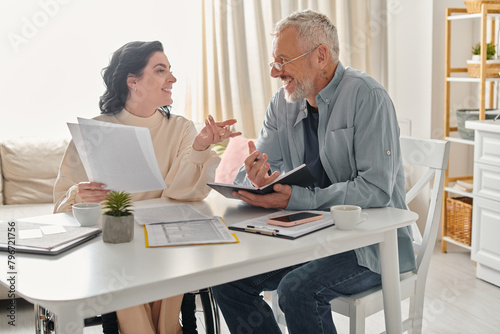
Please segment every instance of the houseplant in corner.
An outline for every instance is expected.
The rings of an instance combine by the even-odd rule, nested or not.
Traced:
[[[103,241],[109,243],[121,243],[130,242],[134,236],[134,219],[132,207],[132,201],[130,193],[124,192],[110,191],[107,196],[103,204],[105,210],[102,217],[102,227]]]
[[[500,71],[500,60],[494,59],[496,54],[496,48],[494,42],[487,43],[486,54],[486,77],[500,77],[499,73]],[[467,60],[467,68],[469,77],[478,78],[480,77],[481,63],[481,43],[476,43],[472,48],[472,60]]]

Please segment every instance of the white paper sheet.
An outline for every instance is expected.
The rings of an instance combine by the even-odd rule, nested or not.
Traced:
[[[19,230],[19,239],[24,239],[41,238],[43,237],[42,233],[40,229],[29,229],[25,230]]]
[[[202,213],[193,206],[188,204],[160,204],[162,205],[157,205],[138,208],[134,210],[134,220],[140,225],[145,225],[163,223],[203,220],[212,218]]]
[[[231,234],[221,218],[217,217],[212,217],[204,220],[177,222],[179,223],[169,223],[146,225],[147,243],[148,247],[172,246],[177,245],[209,244],[224,243],[235,243],[239,241]]]
[[[100,182],[107,185],[107,189],[119,191],[126,191],[131,193],[165,189],[166,185],[159,169],[151,139],[149,129],[141,127],[136,127],[93,120],[78,118],[78,124],[68,123],[74,142],[90,181]]]
[[[53,234],[64,233],[66,232],[66,230],[63,226],[55,225],[52,225],[48,226],[41,226],[40,229],[45,235]]]

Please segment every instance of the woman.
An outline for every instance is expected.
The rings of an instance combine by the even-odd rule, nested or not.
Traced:
[[[99,103],[101,114],[95,120],[149,128],[158,164],[167,186],[166,190],[132,193],[133,201],[164,197],[180,200],[200,200],[206,197],[210,190],[206,182],[213,182],[220,159],[210,148],[211,145],[242,134],[238,132],[233,132],[228,128],[236,122],[234,119],[216,123],[210,115],[199,135],[193,123],[183,117],[170,114],[168,106],[172,104],[172,86],[177,81],[170,70],[170,65],[160,42],[131,42],[118,49],[112,56],[109,66],[102,71],[106,90]],[[55,212],[71,211],[72,204],[83,202],[102,202],[108,191],[103,183],[89,181],[73,142],[71,142],[63,158],[54,189]],[[135,333],[158,334],[182,333],[178,318],[183,295],[117,311],[121,334]]]

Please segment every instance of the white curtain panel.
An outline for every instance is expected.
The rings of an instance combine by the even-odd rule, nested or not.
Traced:
[[[372,36],[371,29],[376,28],[378,43],[385,40],[386,25],[382,14],[376,16],[376,20],[371,19],[370,13],[377,13],[384,8],[385,0],[264,0],[203,0],[200,16],[201,42],[194,46],[193,52],[200,55],[195,66],[197,71],[188,84],[189,89],[186,104],[186,116],[198,122],[203,121],[210,113],[217,120],[236,118],[238,122],[235,127],[247,138],[256,138],[260,131],[268,102],[280,86],[282,82],[269,76],[269,64],[271,59],[272,28],[277,21],[297,10],[310,9],[318,11],[328,16],[337,27],[339,33],[340,51],[340,59],[345,66],[350,66],[372,74]],[[380,71],[385,71],[383,64],[384,47],[376,49],[376,79]]]

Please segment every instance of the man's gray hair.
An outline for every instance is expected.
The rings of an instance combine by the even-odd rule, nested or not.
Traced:
[[[304,10],[292,13],[292,14],[276,23],[272,35],[274,36],[278,35],[287,28],[294,27],[298,33],[298,46],[304,52],[322,44],[326,45],[334,63],[338,61],[339,53],[339,44],[337,30],[328,17],[320,13],[310,10]]]

